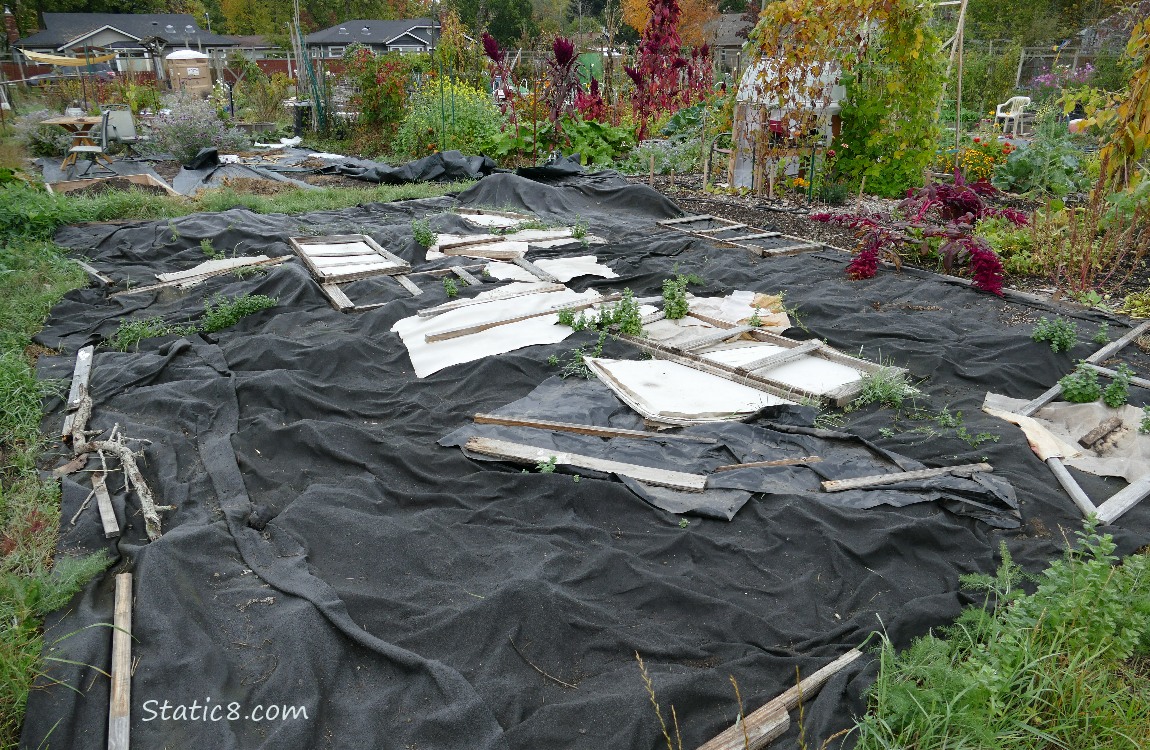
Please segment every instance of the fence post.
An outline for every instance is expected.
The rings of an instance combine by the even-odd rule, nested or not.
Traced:
[[[1026,51],[1024,47],[1020,52],[1020,56],[1016,74],[1015,88],[1020,87],[1021,78],[1023,67],[1026,57]]]

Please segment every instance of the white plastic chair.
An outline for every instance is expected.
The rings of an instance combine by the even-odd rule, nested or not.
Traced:
[[[1030,97],[1020,96],[1015,96],[1003,103],[996,106],[995,123],[1002,119],[1002,132],[1007,133],[1008,122],[1012,134],[1017,138],[1024,110],[1031,102]]]

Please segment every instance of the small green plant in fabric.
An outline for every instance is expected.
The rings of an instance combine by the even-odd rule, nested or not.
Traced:
[[[1043,317],[1038,321],[1032,333],[1032,340],[1036,342],[1047,342],[1054,353],[1067,352],[1077,344],[1077,323],[1060,318],[1052,320]]]
[[[206,333],[216,332],[235,325],[242,318],[260,311],[274,307],[278,302],[277,298],[261,295],[244,294],[230,299],[221,294],[217,294],[205,301],[205,312],[201,323],[200,330]]]
[[[452,298],[456,297],[458,294],[458,286],[455,279],[449,277],[445,277],[442,283],[447,297]]]
[[[1143,406],[1143,414],[1138,431],[1142,434],[1150,434],[1150,405]]]
[[[206,238],[200,241],[200,247],[205,256],[212,260],[221,260],[227,257],[224,251],[216,249],[210,239]]]
[[[1099,345],[1104,345],[1110,342],[1109,331],[1109,326],[1107,323],[1103,323],[1092,338],[1092,342]]]
[[[755,306],[753,314],[749,320],[747,321],[747,325],[758,328],[762,326],[763,322],[760,316],[760,308],[756,307]]]
[[[899,408],[909,399],[918,394],[918,390],[907,382],[905,374],[892,367],[882,367],[874,372],[864,374],[860,382],[861,388],[859,395],[846,407],[846,411],[855,411],[868,405],[876,403],[888,408]]]
[[[907,651],[897,652],[890,640],[883,637],[879,674],[868,695],[868,712],[856,725],[857,750],[884,750],[894,748],[994,748],[998,750],[1044,750],[1048,748],[1150,748],[1150,727],[1145,707],[1150,704],[1150,682],[1145,675],[1146,658],[1150,657],[1150,556],[1144,553],[1117,560],[1114,540],[1088,523],[1075,544],[1036,578],[1037,587],[1029,596],[1019,586],[1024,576],[1003,542],[997,575],[966,575],[960,579],[965,588],[985,592],[984,604],[966,609],[952,626],[919,639]]]
[[[1096,371],[1081,363],[1075,371],[1061,378],[1058,382],[1063,400],[1072,403],[1090,403],[1099,399],[1102,395],[1102,390]]]
[[[638,304],[635,300],[632,290],[628,288],[622,294],[622,298],[612,307],[603,306],[596,312],[575,314],[573,310],[563,310],[558,313],[558,324],[572,327],[575,331],[592,330],[606,331],[613,327],[622,333],[635,336],[642,335],[642,321]]]
[[[421,219],[419,220],[413,220],[411,225],[414,239],[421,246],[427,248],[436,244],[438,240],[438,235],[431,229],[428,219]]]
[[[692,284],[701,284],[703,279],[693,274],[685,275],[680,273],[673,278],[664,280],[662,284],[662,294],[664,302],[663,310],[667,319],[680,319],[686,316],[689,311],[689,305],[686,295],[687,285]]]
[[[553,455],[546,460],[540,461],[536,464],[536,470],[540,473],[554,473],[557,466],[557,457]]]
[[[114,349],[125,352],[131,350],[138,349],[139,343],[145,339],[171,335],[189,335],[197,330],[194,325],[171,325],[159,317],[138,320],[121,320],[118,327],[109,342]]]
[[[1105,404],[1112,408],[1118,408],[1126,404],[1128,400],[1130,382],[1134,373],[1126,364],[1120,364],[1117,369],[1117,373],[1103,391],[1102,399]]]
[[[589,379],[594,375],[586,364],[585,357],[597,358],[601,355],[609,333],[603,329],[599,334],[595,347],[582,346],[568,352],[564,359],[554,355],[548,359],[548,363],[554,366],[561,366],[560,377],[564,379],[575,376]]]

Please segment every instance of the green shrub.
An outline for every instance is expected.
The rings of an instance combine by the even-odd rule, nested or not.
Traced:
[[[701,144],[696,140],[688,140],[677,144],[669,142],[653,141],[644,143],[629,152],[627,156],[614,163],[613,167],[624,174],[646,174],[650,171],[652,156],[654,160],[654,169],[657,174],[700,172],[702,167]]]
[[[260,311],[274,307],[278,302],[277,298],[261,295],[254,295],[246,294],[230,299],[221,294],[217,294],[205,301],[205,312],[199,329],[206,333],[216,332],[235,325],[242,318]]]
[[[211,102],[189,94],[180,94],[166,96],[163,103],[169,111],[155,116],[151,123],[153,140],[143,141],[136,148],[146,155],[170,153],[181,163],[190,161],[202,148],[215,147],[225,151],[241,150],[251,144],[248,136],[240,130],[226,126]]]
[[[1054,353],[1067,352],[1077,344],[1077,323],[1060,318],[1052,320],[1042,317],[1036,324],[1032,333],[1032,340],[1036,342],[1047,342]]]
[[[996,169],[991,183],[997,188],[1013,193],[1048,194],[1061,197],[1076,192],[1082,192],[1090,187],[1090,179],[1084,168],[1085,152],[1053,110],[1039,115],[1035,135],[1029,144],[1021,145],[1008,156],[1006,162]]]
[[[396,134],[394,149],[397,155],[407,158],[419,158],[438,151],[458,150],[468,155],[488,153],[499,134],[503,119],[498,109],[486,92],[459,82],[442,81],[442,92],[440,79],[430,79],[410,98],[407,113]]]
[[[702,284],[702,279],[693,274],[685,275],[680,273],[673,278],[665,279],[662,284],[662,294],[664,302],[663,309],[666,318],[672,320],[684,318],[689,311],[689,303],[686,297],[686,289],[689,284]]]
[[[47,157],[65,155],[72,144],[72,135],[61,127],[41,124],[43,120],[60,115],[48,109],[39,109],[19,116],[12,122],[12,136],[20,143],[26,147],[31,155]]]
[[[1058,382],[1063,400],[1072,403],[1091,403],[1099,399],[1103,395],[1097,372],[1081,363],[1075,371],[1061,378]]]
[[[1130,383],[1134,373],[1126,364],[1120,364],[1117,369],[1117,373],[1103,391],[1102,399],[1105,404],[1112,408],[1119,408],[1127,403]]]
[[[169,324],[160,317],[154,317],[138,320],[121,320],[116,332],[109,341],[109,345],[115,349],[124,352],[138,348],[140,342],[145,339],[171,335],[188,335],[196,331],[196,327],[191,325],[182,326]]]
[[[413,220],[411,225],[414,239],[417,243],[423,247],[428,248],[436,244],[438,240],[438,235],[431,229],[429,221],[426,219]]]

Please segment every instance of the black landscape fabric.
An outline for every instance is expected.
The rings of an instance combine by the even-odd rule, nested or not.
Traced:
[[[698,273],[706,282],[692,292],[712,296],[738,289],[785,293],[806,328],[845,352],[906,366],[921,384],[920,406],[962,413],[968,433],[990,432],[1000,439],[973,446],[952,431],[873,407],[850,415],[843,429],[886,451],[931,465],[990,462],[998,491],[1014,487],[1023,528],[1009,532],[958,511],[959,500],[855,507],[769,486],[767,475],[726,479],[748,499],[730,521],[661,511],[614,477],[531,472],[503,462],[478,462],[439,439],[554,382],[547,358],[593,341],[590,333],[450,368],[418,380],[392,324],[448,297],[436,276],[412,276],[425,293],[413,298],[393,279],[375,278],[344,285],[359,304],[386,303],[365,313],[336,313],[298,260],[271,267],[261,276],[224,274],[195,287],[113,297],[96,286],[71,293],[54,310],[38,342],[62,353],[39,358],[40,378],[69,378],[78,348],[111,337],[120,321],[160,316],[172,324],[197,321],[211,295],[267,294],[279,303],[215,334],[143,340],[136,351],[96,350],[90,388],[95,407],[90,426],[142,439],[142,471],[163,506],[164,536],[147,544],[135,494],[126,495],[119,473],[109,482],[124,535],[107,541],[92,507],[70,522],[91,489],[83,471],[63,478],[61,555],[108,551],[115,564],[48,621],[49,672],[31,696],[22,742],[26,748],[104,748],[108,693],[113,572],[135,574],[131,743],[147,748],[582,748],[656,748],[665,745],[634,658],[642,654],[666,717],[674,705],[686,746],[695,747],[732,723],[739,712],[727,675],[735,676],[750,710],[883,628],[898,646],[952,620],[971,599],[959,591],[960,574],[993,571],[1000,541],[1030,570],[1046,565],[1082,520],[1018,430],[978,411],[987,389],[1017,398],[1038,395],[1095,347],[1085,343],[1062,355],[1029,340],[1038,311],[923,274],[882,272],[870,282],[847,281],[843,254],[829,251],[766,260],[659,228],[655,222],[681,212],[659,193],[600,172],[544,184],[506,173],[488,176],[457,198],[459,204],[529,210],[548,220],[584,221],[609,243],[593,249],[620,277],[572,285],[655,294],[674,272]],[[412,238],[411,220],[427,217],[438,232],[471,232],[448,197],[287,217],[236,210],[163,221],[66,227],[56,239],[125,287],[155,283],[154,274],[187,269],[203,261],[202,239],[232,255],[289,255],[288,236],[364,233],[424,271],[432,266]],[[859,714],[877,666],[868,658],[844,671],[803,708],[806,741],[816,747]],[[736,425],[692,429],[798,440],[828,440],[777,413]],[[1142,503],[1111,528],[1123,555],[1150,542],[1150,504]],[[1078,474],[1085,489],[1100,500],[1122,483]],[[43,429],[58,436],[64,405],[56,399]],[[634,348],[609,340],[605,357],[636,357]],[[796,727],[779,746],[795,746]],[[64,463],[64,448],[45,465]]]

